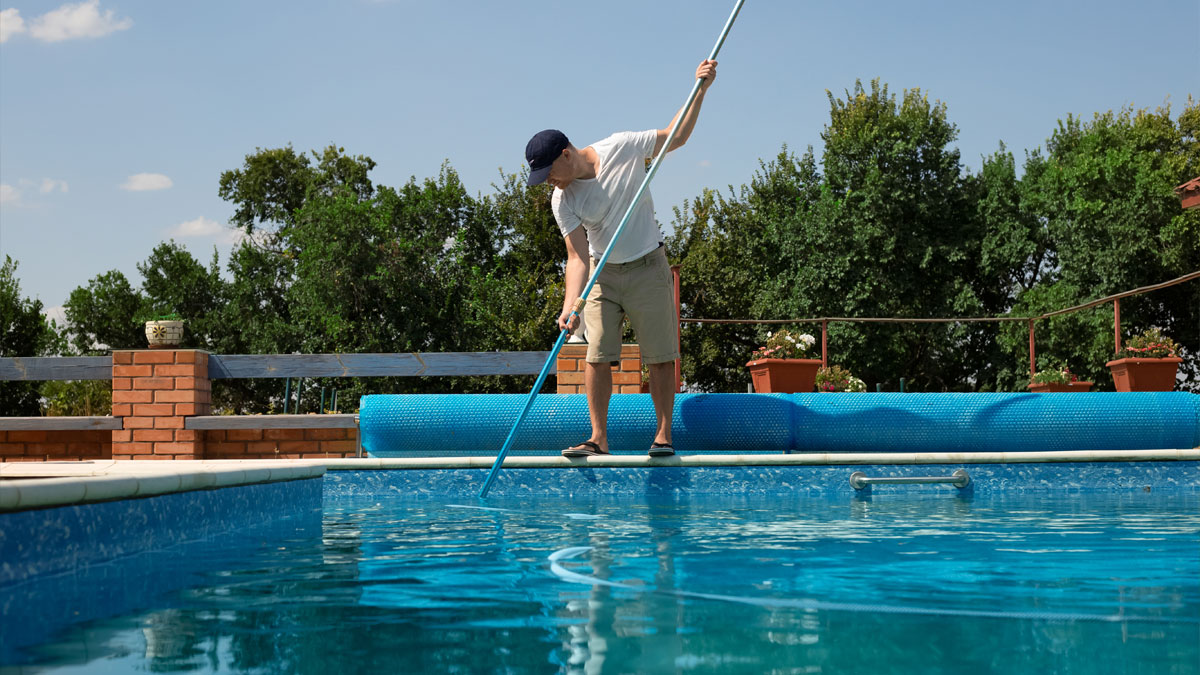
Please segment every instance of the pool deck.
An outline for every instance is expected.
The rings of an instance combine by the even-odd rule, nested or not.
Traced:
[[[179,492],[317,478],[329,471],[483,469],[492,467],[495,457],[435,457],[299,460],[201,460],[151,461],[105,460],[0,464],[0,512],[6,512],[153,496]],[[620,455],[574,459],[557,456],[512,456],[505,459],[504,469],[529,469],[772,466],[897,465],[950,464],[1017,464],[1063,462],[1131,462],[1200,461],[1200,448],[1191,449],[1028,452],[918,453],[707,454],[652,458],[642,455]]]

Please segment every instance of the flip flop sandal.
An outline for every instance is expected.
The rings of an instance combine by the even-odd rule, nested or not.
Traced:
[[[563,450],[561,454],[565,457],[580,457],[601,456],[611,454],[601,450],[597,443],[590,441],[584,441],[575,446]]]
[[[668,443],[653,442],[649,450],[649,456],[654,457],[663,457],[675,455],[675,452],[672,445]]]

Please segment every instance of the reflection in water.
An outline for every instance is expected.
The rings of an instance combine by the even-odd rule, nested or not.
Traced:
[[[962,499],[904,499],[877,494],[870,500],[746,499],[489,502],[489,510],[435,502],[370,499],[327,502],[323,519],[271,531],[232,533],[179,550],[118,562],[76,580],[61,578],[0,590],[4,610],[2,665],[24,664],[28,672],[241,672],[274,673],[382,672],[750,673],[777,672],[1188,672],[1199,661],[1200,565],[1194,550],[1200,531],[1200,496],[1128,495],[1017,496]],[[112,611],[68,618],[102,580]],[[557,561],[565,571],[609,583],[576,584],[551,572],[548,556],[565,548],[578,551]],[[35,634],[15,630],[23,616],[56,618]],[[883,611],[886,607],[919,608],[917,613]]]

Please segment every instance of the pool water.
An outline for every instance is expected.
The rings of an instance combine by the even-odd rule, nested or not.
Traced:
[[[1200,494],[1143,492],[956,496],[949,487],[944,493],[913,495],[880,490],[870,497],[737,497],[478,500],[326,497],[322,513],[109,563],[102,578],[110,613],[71,623],[70,608],[95,594],[96,576],[66,575],[21,585],[21,603],[33,617],[60,610],[65,618],[18,647],[0,637],[0,662],[14,672],[387,673],[1198,673],[1200,668]],[[0,602],[15,602],[12,588],[0,590]]]

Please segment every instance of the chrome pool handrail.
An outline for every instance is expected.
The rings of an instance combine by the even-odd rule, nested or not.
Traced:
[[[967,487],[970,483],[970,478],[967,472],[960,468],[947,477],[928,476],[900,477],[879,477],[873,478],[866,476],[862,471],[856,471],[851,474],[849,480],[851,487],[858,491],[875,484],[950,484],[960,489]]]

